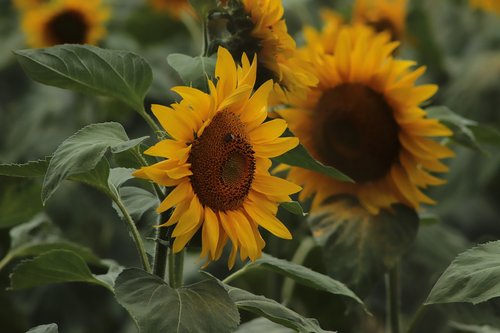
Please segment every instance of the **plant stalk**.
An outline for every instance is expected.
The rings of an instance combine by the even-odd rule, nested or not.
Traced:
[[[184,249],[178,253],[173,252],[172,248],[170,248],[168,257],[169,277],[169,283],[172,288],[179,288],[183,286],[183,281],[184,259]]]
[[[396,264],[386,275],[385,279],[386,285],[386,310],[387,314],[386,325],[386,332],[391,333],[400,333],[400,283],[399,264]]]
[[[157,136],[159,138],[161,137],[161,133],[163,132],[156,122],[153,119],[146,111],[144,107],[144,106],[137,112],[140,114],[150,127]]]
[[[427,310],[428,307],[423,304],[418,308],[406,332],[408,333],[412,333],[416,332],[417,326],[424,314]]]

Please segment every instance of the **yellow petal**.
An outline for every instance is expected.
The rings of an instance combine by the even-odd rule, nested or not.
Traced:
[[[180,142],[173,140],[166,139],[159,142],[153,146],[144,151],[144,155],[145,154],[152,156],[162,157],[167,158],[177,158],[176,154],[178,151],[186,148],[186,143]]]
[[[295,137],[285,137],[281,138],[278,138],[272,141],[260,144],[253,145],[254,151],[256,156],[261,157],[271,158],[279,156],[292,149],[299,145],[299,139]]]
[[[188,233],[200,223],[202,218],[204,215],[203,208],[197,197],[198,196],[194,196],[187,211],[182,214],[172,234],[173,237],[177,237],[184,234]]]
[[[253,261],[257,258],[258,252],[257,245],[250,225],[245,215],[241,212],[237,210],[232,211],[228,211],[228,216],[230,216],[233,221],[234,226],[236,230],[241,247],[247,249],[249,256]]]
[[[244,208],[247,214],[251,217],[253,221],[273,234],[278,237],[285,239],[292,239],[292,235],[283,223],[274,216],[261,210],[257,207],[244,204]]]
[[[170,178],[175,179],[180,179],[186,177],[187,177],[193,174],[191,170],[191,164],[184,164],[174,168],[166,170],[166,172]]]
[[[249,132],[249,137],[253,144],[271,141],[274,140],[283,134],[287,127],[286,121],[282,119],[276,119],[264,123]]]
[[[173,189],[171,193],[164,199],[160,205],[156,210],[158,213],[162,213],[175,205],[180,202],[188,198],[193,196],[193,192],[191,186],[190,180],[188,180],[181,183]]]
[[[219,224],[218,219],[214,212],[209,207],[205,207],[205,218],[203,228],[206,229],[206,235],[209,246],[210,251],[212,255],[212,258],[215,258],[217,252],[217,248],[219,240]]]
[[[174,138],[180,141],[187,142],[193,139],[193,129],[186,122],[182,120],[182,117],[178,117],[173,109],[157,104],[152,104],[151,109],[154,114],[168,134]]]
[[[252,183],[252,189],[263,194],[268,195],[288,195],[299,192],[302,188],[295,184],[286,180],[273,176],[268,176],[264,175],[256,174],[254,179]]]

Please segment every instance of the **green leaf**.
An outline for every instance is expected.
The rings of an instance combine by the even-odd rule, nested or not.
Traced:
[[[300,143],[297,147],[291,150],[280,156],[273,159],[276,162],[303,168],[327,175],[338,180],[348,182],[354,182],[351,178],[341,172],[333,167],[325,165],[318,161],[314,159],[304,147]]]
[[[149,210],[156,208],[159,204],[159,201],[156,195],[152,194],[152,193],[141,188],[134,187],[127,186],[120,188],[119,192],[127,210],[136,222]]]
[[[328,274],[345,283],[359,294],[364,295],[368,293],[376,282],[408,251],[413,244],[416,237],[419,223],[419,218],[415,211],[403,205],[393,205],[391,211],[382,210],[377,216],[373,216],[356,202],[347,198],[339,198],[330,204],[332,209],[326,214],[311,216],[310,223],[313,234],[322,247],[323,255]]]
[[[45,174],[48,167],[50,158],[36,161],[32,161],[22,164],[0,164],[0,175],[4,176],[17,177],[43,177]]]
[[[465,302],[477,304],[488,300],[500,296],[500,241],[496,241],[480,245],[459,254],[441,276],[432,289],[426,301],[426,304],[461,302]]]
[[[306,267],[281,259],[276,258],[266,254],[264,254],[261,258],[248,264],[243,269],[261,268],[269,270],[290,278],[300,284],[336,295],[340,295],[348,297],[354,300],[358,303],[364,306],[362,300],[358,298],[354,292],[353,292],[341,282],[337,281],[326,275],[314,271]]]
[[[50,324],[37,326],[30,329],[25,333],[58,333],[58,325],[54,323]]]
[[[55,191],[63,180],[73,175],[78,174],[94,170],[109,148],[114,153],[122,152],[139,144],[148,137],[144,137],[137,139],[129,140],[123,128],[119,123],[110,122],[108,123],[92,124],[85,127],[64,141],[57,149],[49,163],[48,169],[45,176],[42,191],[42,199],[44,204]],[[97,176],[101,182],[104,176],[102,169]],[[107,178],[104,187],[107,187]]]
[[[245,290],[225,285],[226,288],[230,297],[236,304],[238,308],[257,314],[283,326],[291,328],[299,332],[306,333],[315,332],[319,333],[326,332],[319,325],[317,320],[304,317],[290,309],[271,299],[261,296],[255,295]]]
[[[44,84],[95,95],[102,95],[116,98],[136,110],[142,110],[144,98],[152,82],[152,70],[148,63],[141,57],[131,52],[101,49],[97,47],[86,45],[58,45],[51,48],[18,50],[14,52],[18,61],[26,73],[34,80]]]
[[[487,325],[477,326],[479,325],[470,325],[454,322],[453,322],[449,325],[453,328],[459,331],[459,332],[480,333],[500,333],[500,330]]]
[[[191,86],[208,92],[208,87],[207,78],[213,78],[215,70],[216,60],[214,57],[203,57],[199,56],[195,57],[191,57],[183,54],[172,54],[167,57],[168,63],[179,75],[186,86]]]
[[[257,318],[240,325],[236,331],[236,333],[293,333],[297,331],[278,324],[271,321],[266,318]]]
[[[114,286],[104,282],[92,273],[82,257],[71,251],[65,250],[51,250],[40,255],[32,259],[26,260],[17,265],[10,276],[11,282],[11,288],[14,290],[24,289],[52,283],[75,282],[84,282],[102,286],[112,291]]]
[[[239,315],[235,305],[228,296],[226,290],[213,280],[207,280],[188,286],[176,289],[172,288],[161,279],[142,270],[133,268],[124,270],[116,280],[115,289],[116,298],[121,305],[126,308],[136,323],[140,332],[173,332],[177,333],[192,332],[222,333],[234,331],[239,322]]]
[[[18,180],[18,179],[0,177],[0,229],[9,228],[25,222],[29,220],[35,215],[42,210],[42,203],[39,196],[40,190],[40,183],[27,179]]]
[[[295,215],[302,216],[307,216],[308,214],[304,212],[302,207],[300,203],[296,201],[292,201],[288,202],[284,202],[280,204],[280,207]]]

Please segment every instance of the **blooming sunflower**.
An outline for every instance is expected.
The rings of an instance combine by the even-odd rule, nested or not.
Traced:
[[[339,32],[343,24],[343,19],[341,15],[331,10],[322,10],[321,15],[323,23],[323,27],[321,31],[319,31],[313,27],[307,25],[304,29],[304,35],[308,48],[300,51],[319,53],[333,54],[333,52]]]
[[[157,11],[165,12],[169,14],[175,18],[179,18],[184,12],[192,16],[196,16],[195,11],[191,5],[188,0],[149,0],[150,5]]]
[[[228,30],[235,34],[235,39],[230,46],[234,57],[239,58],[243,52],[258,55],[257,86],[271,79],[276,83],[271,96],[272,103],[276,104],[285,100],[287,95],[302,93],[317,83],[317,79],[311,74],[308,64],[296,55],[296,43],[288,33],[284,17],[284,9],[280,0],[233,0],[225,2],[233,9],[229,16],[232,21]],[[241,31],[236,31],[239,27]],[[238,47],[233,47],[236,43]]]
[[[182,97],[181,102],[168,106],[152,105],[153,112],[172,139],[163,140],[147,150],[145,154],[166,158],[166,160],[140,169],[133,174],[137,177],[151,180],[159,184],[175,187],[157,209],[159,214],[175,206],[175,210],[163,226],[173,226],[173,251],[178,253],[201,227],[202,239],[202,256],[213,262],[219,258],[229,237],[233,245],[228,266],[233,267],[238,249],[242,260],[248,257],[253,261],[259,257],[265,244],[259,232],[259,226],[284,239],[291,239],[290,231],[275,216],[279,202],[290,201],[289,195],[298,192],[301,188],[293,183],[270,175],[268,171],[271,165],[270,158],[280,155],[298,145],[298,138],[279,138],[288,125],[282,118],[266,122],[268,96],[272,88],[272,81],[267,81],[252,94],[256,76],[256,58],[250,63],[246,55],[242,55],[241,66],[237,66],[229,52],[221,47],[218,52],[215,74],[218,80],[216,86],[209,80],[210,94],[188,87],[176,87],[171,89]]]
[[[496,0],[470,0],[470,4],[472,7],[481,9],[500,15],[500,1]]]
[[[349,195],[356,198],[371,214],[377,214],[381,208],[387,208],[396,203],[401,203],[417,209],[420,203],[431,204],[435,202],[420,191],[430,185],[438,185],[444,182],[428,172],[447,172],[447,167],[438,159],[452,157],[454,152],[429,137],[440,136],[450,136],[452,132],[436,120],[426,118],[426,112],[418,106],[437,92],[437,85],[415,85],[415,81],[425,72],[424,66],[412,71],[413,62],[394,59],[390,54],[398,46],[399,42],[390,42],[388,34],[375,34],[370,28],[359,26],[345,26],[341,30],[333,51],[334,56],[326,55],[317,58],[315,67],[319,80],[319,86],[310,92],[306,98],[294,100],[291,107],[279,112],[288,122],[290,128],[314,157],[325,164],[336,167],[354,179],[356,183],[341,182],[305,169],[291,168],[288,179],[305,187],[300,196],[301,201],[314,194],[313,209],[317,208],[324,200],[336,195]]]
[[[401,40],[405,30],[406,8],[406,0],[357,0],[354,7],[353,19],[354,23],[360,23],[370,25],[376,32],[388,31],[391,35],[391,39],[394,41]]]
[[[16,8],[20,10],[26,10],[35,7],[48,1],[49,0],[14,0],[13,3]]]
[[[79,44],[96,44],[106,33],[104,25],[109,16],[109,11],[101,2],[101,0],[88,0],[84,1],[74,0],[52,0],[28,9],[22,15],[22,26],[27,38],[27,43],[33,47],[46,47],[58,44],[70,43]]]

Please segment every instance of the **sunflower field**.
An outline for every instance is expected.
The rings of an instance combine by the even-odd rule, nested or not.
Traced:
[[[0,333],[286,333],[290,332],[401,333],[500,333],[500,0],[0,0]]]

